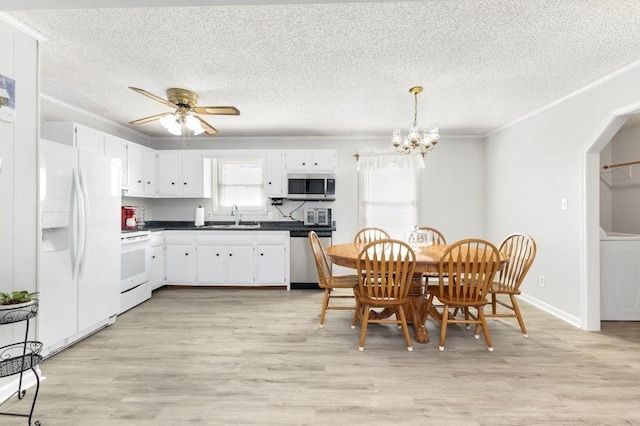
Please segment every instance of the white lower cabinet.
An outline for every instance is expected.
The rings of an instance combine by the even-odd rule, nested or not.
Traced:
[[[151,289],[154,290],[162,286],[164,282],[164,246],[153,246],[150,251],[151,255],[151,272],[150,277]]]
[[[165,265],[166,283],[211,286],[220,285],[245,286],[286,286],[290,290],[289,269],[289,234],[285,231],[262,231],[258,232],[236,231],[165,231],[166,235]]]
[[[280,235],[259,235],[256,256],[257,261],[256,276],[256,280],[264,285],[272,284],[276,284],[284,282],[289,282],[289,251],[288,247],[289,237],[287,232],[286,238]]]
[[[167,284],[190,284],[195,283],[195,269],[196,263],[195,248],[193,245],[181,244],[170,244],[167,240],[165,252],[165,274]]]

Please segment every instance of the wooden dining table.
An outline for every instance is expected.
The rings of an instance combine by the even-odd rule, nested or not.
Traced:
[[[423,273],[439,274],[439,262],[442,255],[449,245],[436,245],[421,246],[413,249],[416,255],[416,263],[408,294],[407,302],[404,308],[407,319],[412,324],[415,335],[415,340],[419,343],[425,343],[429,342],[428,332],[421,318],[425,318],[426,302],[424,295],[425,290],[423,279]],[[353,269],[357,269],[357,260],[364,244],[351,242],[327,247],[326,251],[332,262],[337,265]],[[375,314],[380,318],[385,318],[394,313],[388,309]],[[501,253],[500,268],[505,266],[508,259],[507,254]]]

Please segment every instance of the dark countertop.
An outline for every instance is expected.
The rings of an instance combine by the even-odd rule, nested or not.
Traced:
[[[294,237],[306,237],[309,231],[313,230],[319,233],[329,233],[336,230],[335,223],[331,226],[307,226],[301,221],[260,221],[260,228],[248,229],[227,229],[235,232],[250,231],[289,231]],[[144,231],[149,231],[153,232],[167,230],[192,230],[215,231],[221,231],[221,229],[195,227],[193,221],[150,221],[145,223],[145,227],[140,227],[133,230],[123,230],[123,232]],[[233,224],[229,221],[206,221],[204,226],[211,225]],[[244,221],[243,223],[257,223],[250,221]]]

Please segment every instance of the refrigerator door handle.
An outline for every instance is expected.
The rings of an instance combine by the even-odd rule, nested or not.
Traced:
[[[79,271],[79,262],[80,258],[79,255],[80,243],[79,239],[80,217],[79,207],[81,194],[80,193],[80,186],[77,168],[72,170],[73,177],[72,178],[72,220],[71,251],[70,249],[72,265],[72,279],[77,279]]]
[[[81,218],[81,250],[79,260],[79,273],[78,277],[82,278],[88,250],[89,230],[88,222],[89,212],[89,199],[85,175],[81,169],[79,172],[79,179],[82,195],[82,204],[80,208],[82,212],[80,216]]]

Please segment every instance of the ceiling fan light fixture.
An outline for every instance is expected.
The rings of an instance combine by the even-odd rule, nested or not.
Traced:
[[[192,131],[194,135],[198,135],[204,132],[205,131],[201,124],[199,120],[197,119],[192,115],[188,114],[185,118],[185,123],[187,128]]]
[[[134,91],[158,102],[164,105],[175,109],[174,113],[162,113],[139,119],[130,122],[130,124],[142,124],[151,122],[157,120],[161,121],[162,126],[172,134],[178,136],[187,136],[191,131],[195,135],[199,135],[205,133],[210,136],[214,136],[219,133],[215,128],[199,116],[199,114],[214,115],[239,115],[240,111],[235,106],[197,106],[198,95],[194,92],[185,89],[177,88],[171,88],[166,91],[167,99],[164,99],[142,89],[130,86],[129,88]]]
[[[176,115],[172,114],[168,114],[159,120],[163,127],[164,127],[172,134],[176,136],[181,136],[182,132],[181,125]]]

